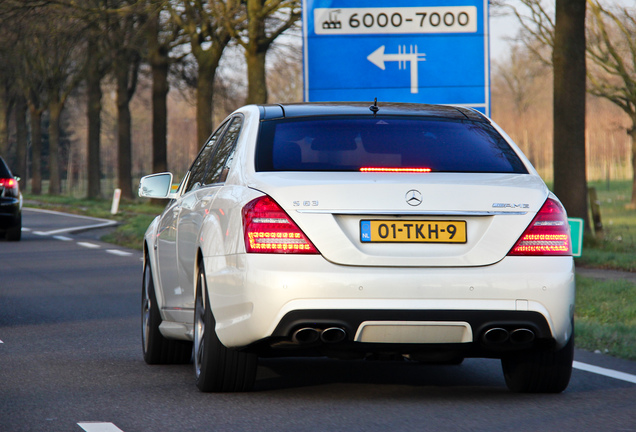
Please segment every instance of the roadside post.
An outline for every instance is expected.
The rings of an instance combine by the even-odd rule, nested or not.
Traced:
[[[111,209],[111,214],[115,216],[118,212],[119,202],[120,204],[121,192],[122,192],[120,188],[116,188],[114,191],[112,204]]]

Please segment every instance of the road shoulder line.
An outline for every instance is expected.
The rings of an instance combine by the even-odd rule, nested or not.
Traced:
[[[620,380],[636,384],[636,375],[634,375],[614,370],[588,364],[576,361],[573,361],[573,368],[584,371]]]

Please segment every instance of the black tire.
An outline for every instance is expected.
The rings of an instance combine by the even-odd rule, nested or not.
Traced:
[[[571,377],[574,349],[574,334],[562,349],[556,351],[540,350],[513,355],[502,359],[502,367],[507,387],[513,392],[528,393],[562,393],[567,387]]]
[[[202,262],[199,266],[195,303],[194,342],[194,359],[196,384],[201,392],[239,392],[251,390],[255,382],[258,360],[256,354],[239,351],[225,347],[218,338],[215,331],[215,320],[211,310],[207,292],[207,284]]]
[[[22,224],[21,215],[18,215],[15,220],[14,225],[8,228],[5,233],[5,237],[7,241],[21,241],[21,234]]]
[[[183,340],[166,339],[159,331],[159,326],[162,321],[157,303],[153,278],[150,264],[146,258],[143,276],[141,310],[142,338],[142,345],[144,361],[148,364],[181,364],[190,363],[192,356],[192,342]]]

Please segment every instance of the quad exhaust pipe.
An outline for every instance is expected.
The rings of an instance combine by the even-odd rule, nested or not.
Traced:
[[[342,328],[336,327],[331,327],[326,329],[321,333],[320,338],[323,342],[328,343],[336,343],[340,342],[344,340],[346,336],[346,332]]]
[[[500,328],[491,328],[485,332],[483,336],[483,340],[486,344],[491,345],[500,345],[505,343],[509,340],[510,334],[506,329]]]
[[[520,329],[513,330],[510,334],[510,339],[511,343],[516,344],[527,344],[532,342],[535,338],[534,332],[528,329],[524,328],[518,328]]]
[[[482,339],[485,344],[491,346],[501,346],[507,343],[515,345],[520,345],[529,344],[535,340],[535,332],[527,328],[520,328],[509,331],[503,328],[498,327],[494,327],[489,329],[483,334]]]
[[[293,333],[292,340],[294,343],[303,344],[309,344],[317,342],[320,338],[320,333],[317,329],[311,328],[302,328],[297,330]]]
[[[312,344],[320,341],[331,344],[343,341],[346,337],[346,332],[343,328],[337,327],[331,327],[324,329],[325,330],[309,327],[304,327],[295,331],[292,336],[292,342],[299,344]]]

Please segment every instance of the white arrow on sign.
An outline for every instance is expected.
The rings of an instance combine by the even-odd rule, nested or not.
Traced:
[[[400,62],[399,69],[406,68],[405,62],[410,62],[411,82],[411,93],[414,94],[418,93],[418,61],[425,61],[425,53],[419,54],[417,51],[417,46],[410,45],[410,52],[407,53],[405,45],[399,47],[397,54],[385,54],[385,47],[383,44],[366,58],[381,69],[385,71],[385,62],[394,61]]]

